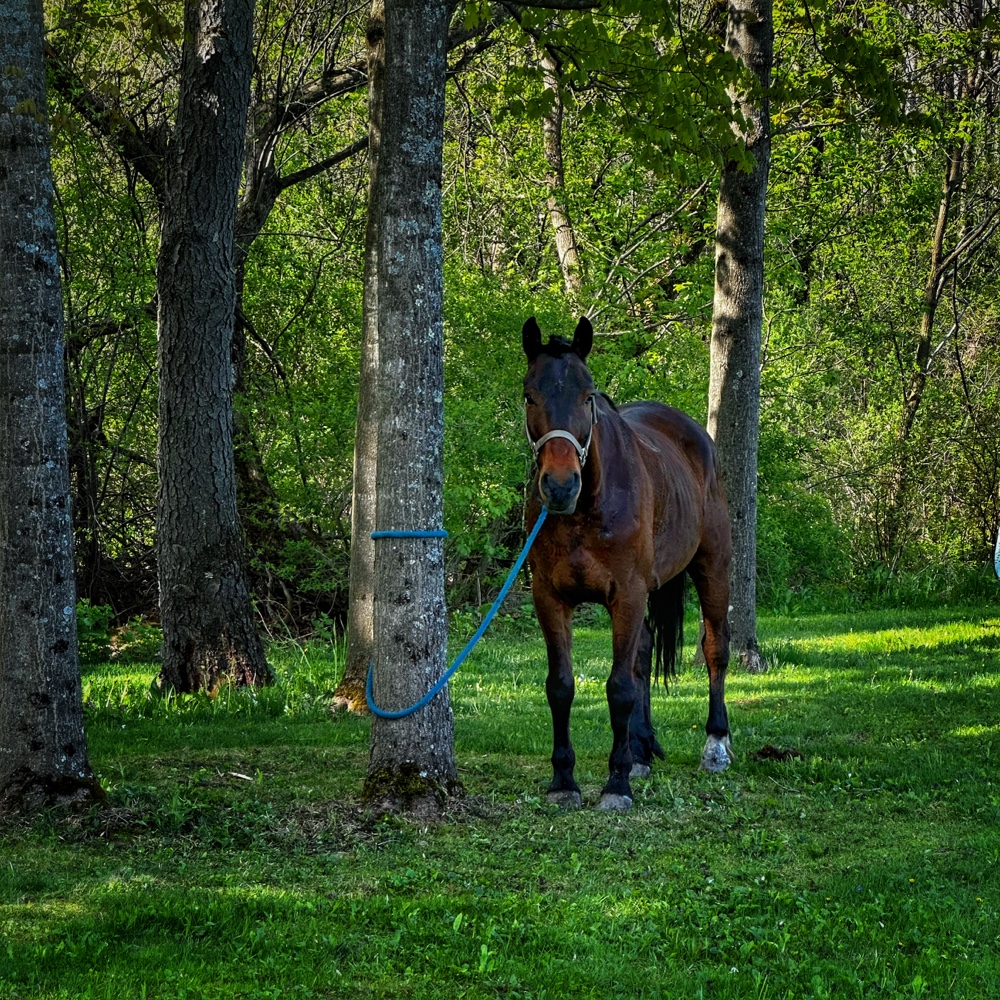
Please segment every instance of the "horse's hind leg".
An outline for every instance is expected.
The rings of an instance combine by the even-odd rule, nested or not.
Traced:
[[[701,768],[711,772],[718,772],[728,768],[733,759],[733,753],[727,713],[724,697],[725,679],[729,657],[729,625],[726,617],[710,619],[706,614],[703,647],[709,673],[709,712],[706,726],[707,740],[701,757]]]
[[[548,802],[567,807],[579,807],[582,801],[579,787],[574,779],[575,755],[570,738],[569,727],[570,712],[575,692],[575,688],[571,657],[572,635],[571,625],[572,609],[539,588],[533,592],[536,614],[545,639],[548,659],[548,673],[546,681],[546,692],[553,723],[553,751],[552,755],[553,777],[547,792]]]
[[[650,774],[653,755],[663,759],[663,751],[656,739],[651,723],[650,692],[654,636],[647,623],[643,622],[640,641],[635,663],[635,675],[638,686],[638,690],[629,725],[629,735],[633,761],[629,778],[647,778]]]
[[[706,727],[707,739],[701,760],[701,768],[711,772],[719,772],[726,769],[734,759],[725,700],[725,681],[729,658],[729,636],[728,613],[729,603],[728,560],[719,560],[707,567],[704,562],[697,561],[688,567],[690,575],[696,587],[702,607],[704,626],[702,646],[709,674],[709,709]]]

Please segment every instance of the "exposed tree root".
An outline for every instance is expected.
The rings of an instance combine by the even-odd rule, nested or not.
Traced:
[[[448,799],[463,794],[463,788],[460,782],[454,779],[441,780],[420,774],[414,765],[403,765],[397,772],[384,767],[367,776],[362,795],[363,804],[377,814],[403,814],[419,820],[429,821],[438,820],[443,816]]]
[[[79,778],[68,775],[41,775],[25,768],[14,773],[0,790],[0,817],[18,816],[33,813],[46,808],[84,809],[94,804],[105,800],[106,794],[94,777]]]
[[[364,683],[345,676],[333,693],[329,707],[330,712],[346,711],[361,716],[370,715],[367,705]]]

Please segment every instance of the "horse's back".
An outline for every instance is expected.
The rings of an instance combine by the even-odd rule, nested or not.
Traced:
[[[666,404],[653,401],[642,401],[619,406],[619,413],[642,441],[666,459],[673,453],[683,458],[706,488],[713,492],[716,484],[718,468],[715,445],[707,431],[694,419],[682,411]]]
[[[621,416],[641,443],[637,449],[653,490],[651,531],[653,536],[655,580],[663,582],[686,568],[693,570],[692,559],[698,559],[698,577],[704,577],[707,567],[721,567],[720,574],[728,573],[730,542],[728,516],[715,445],[705,429],[688,415],[672,407],[657,402],[640,402],[620,407]]]

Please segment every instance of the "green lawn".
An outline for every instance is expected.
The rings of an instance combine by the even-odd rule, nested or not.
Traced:
[[[654,692],[653,717],[666,754],[626,815],[558,811],[545,804],[550,736],[543,687],[543,649],[536,629],[488,635],[454,683],[457,756],[467,794],[446,822],[429,827],[370,817],[357,804],[367,758],[368,722],[324,712],[338,666],[326,649],[274,651],[281,684],[264,692],[164,701],[148,695],[154,668],[107,666],[89,670],[84,678],[92,762],[109,794],[110,807],[90,815],[0,831],[0,998],[396,997],[611,998],[1000,997],[1000,784],[1000,607],[976,611],[900,612],[762,619],[761,631],[771,670],[761,677],[731,674],[728,700],[738,759],[724,776],[697,771],[707,705],[704,672],[687,665],[668,693]],[[578,777],[591,806],[603,782],[611,737],[604,694],[610,641],[605,629],[577,629],[577,698],[573,719]],[[767,745],[800,753],[783,760],[754,757]]]

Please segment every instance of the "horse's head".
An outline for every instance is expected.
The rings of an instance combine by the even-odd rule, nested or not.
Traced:
[[[580,318],[572,342],[552,337],[544,347],[537,322],[533,316],[522,328],[522,343],[529,364],[524,381],[525,431],[538,465],[538,483],[543,502],[551,513],[571,514],[575,511],[582,484],[582,470],[587,458],[597,414],[594,382],[585,362],[593,343],[593,328],[587,318]]]

